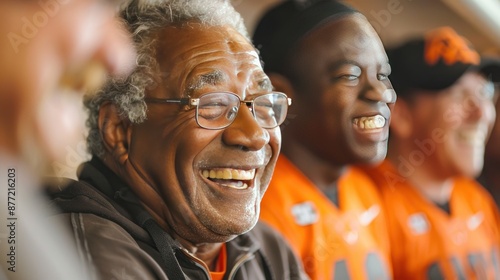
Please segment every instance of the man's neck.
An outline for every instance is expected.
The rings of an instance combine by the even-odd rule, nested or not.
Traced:
[[[222,243],[210,243],[194,245],[184,240],[180,241],[180,242],[184,249],[190,254],[203,262],[207,267],[211,271],[215,271],[217,263],[218,257],[222,247]]]
[[[313,182],[320,190],[324,191],[332,187],[335,187],[338,180],[345,172],[348,166],[343,165],[341,166],[333,164],[321,158],[299,143],[290,139],[283,144],[282,153],[299,169],[307,176],[309,180]]]
[[[434,180],[431,178],[423,178],[413,177],[408,179],[413,187],[417,189],[425,198],[436,204],[443,205],[449,202],[453,189],[453,179],[441,180]]]
[[[421,193],[425,198],[436,204],[446,204],[450,199],[453,188],[453,177],[449,176],[446,176],[444,170],[440,170],[424,162],[423,164],[407,166],[408,164],[401,160],[408,154],[397,150],[397,152],[389,152],[387,157],[398,171],[403,178],[409,182],[411,186]]]

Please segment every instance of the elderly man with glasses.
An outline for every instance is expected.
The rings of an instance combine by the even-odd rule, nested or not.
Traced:
[[[290,101],[285,94],[273,91],[270,81],[263,71],[257,52],[251,44],[241,18],[226,1],[133,1],[122,13],[134,38],[138,54],[136,70],[125,80],[115,79],[110,81],[105,88],[86,103],[90,112],[88,144],[93,158],[79,169],[79,182],[72,182],[64,191],[52,194],[53,202],[65,213],[58,216],[71,224],[75,239],[87,261],[92,262],[103,279],[246,279],[306,279],[299,262],[280,236],[268,228],[258,223],[261,199],[269,184],[281,145],[280,125],[285,119]]]

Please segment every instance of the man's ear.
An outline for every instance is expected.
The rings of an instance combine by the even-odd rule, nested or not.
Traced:
[[[295,95],[295,93],[292,85],[288,78],[280,74],[276,73],[269,73],[268,76],[273,86],[276,91],[285,93],[288,97],[294,99]]]
[[[123,164],[128,158],[128,149],[131,137],[130,121],[121,117],[119,111],[113,103],[107,102],[100,106],[98,122],[99,131],[107,154],[111,155],[116,162]]]
[[[396,135],[397,137],[404,138],[410,137],[413,128],[412,123],[412,117],[410,105],[407,101],[400,97],[395,104],[393,109],[391,113],[391,121],[390,125],[391,131],[391,135]]]

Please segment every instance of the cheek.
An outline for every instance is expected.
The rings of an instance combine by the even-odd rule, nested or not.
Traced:
[[[267,131],[269,134],[269,143],[263,147],[264,151],[264,154],[266,158],[265,160],[270,162],[269,163],[266,167],[272,166],[272,169],[274,169],[274,164],[278,158],[279,155],[281,150],[281,127],[278,127]]]
[[[202,161],[209,161],[211,157],[210,155],[220,153],[222,140],[220,138],[221,130],[210,130],[199,128],[197,124],[193,124],[193,127],[187,127],[182,130],[187,133],[179,133],[176,137],[178,139],[175,163],[177,170],[180,170],[179,179],[184,183],[189,182],[197,177],[195,173],[193,177],[193,172],[197,172],[196,168],[205,163]]]
[[[500,113],[500,112],[497,112],[495,107],[491,104],[489,104],[485,106],[485,117],[491,129],[492,129],[495,124],[498,120],[497,115],[497,113]]]
[[[269,162],[265,169],[265,173],[261,179],[262,187],[266,189],[272,177],[274,170],[276,162],[280,153],[281,147],[281,140],[282,142],[281,133],[281,128],[276,128],[269,131],[270,136],[270,140],[269,145],[266,145],[264,149],[266,149],[266,157],[269,158]],[[261,195],[264,193],[262,191]]]
[[[201,156],[206,152],[210,150],[219,149],[222,142],[220,138],[221,130],[209,130],[201,128],[196,124],[192,124],[192,127],[188,127],[183,129],[184,133],[182,132],[176,135],[179,143],[178,147],[178,151],[179,157],[188,159],[192,162],[197,157]]]
[[[322,105],[320,110],[321,114],[319,119],[323,119],[323,121],[326,125],[326,131],[334,131],[340,127],[351,127],[351,113],[356,105],[356,94],[350,91],[346,91],[342,89],[338,89],[338,91],[326,93],[324,96]]]
[[[460,106],[456,106],[453,102],[444,102],[448,105],[442,105],[439,100],[426,100],[424,101],[417,102],[412,106],[411,113],[411,119],[413,122],[414,131],[419,131],[421,136],[430,137],[433,131],[438,130],[450,131],[455,129],[460,126],[463,122],[464,115]]]
[[[281,147],[282,140],[281,129],[280,127],[274,129],[269,132],[270,137],[270,141],[269,144],[271,147],[273,155],[279,154]]]
[[[131,141],[128,148],[129,156],[129,161],[133,162],[136,168],[142,169],[143,175],[153,181],[155,186],[159,186],[165,183],[165,180],[175,180],[175,166],[174,162],[179,144],[174,138],[170,136],[171,131],[167,132],[164,126],[146,122],[142,124],[134,125],[132,129]]]

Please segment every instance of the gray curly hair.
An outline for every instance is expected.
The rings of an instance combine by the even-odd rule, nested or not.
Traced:
[[[109,79],[104,87],[94,95],[85,99],[84,103],[89,112],[87,123],[89,130],[87,142],[89,152],[94,155],[103,156],[104,148],[98,125],[99,107],[105,102],[111,102],[116,105],[122,117],[128,118],[132,123],[140,123],[146,119],[147,106],[144,100],[146,89],[153,86],[161,76],[158,63],[155,58],[158,44],[156,35],[165,28],[169,26],[177,26],[187,22],[195,21],[208,26],[219,26],[228,25],[233,27],[251,42],[247,30],[239,13],[235,11],[229,0],[134,0],[129,4],[122,8],[121,15],[132,35],[137,54],[135,70],[125,79],[113,78]]]

